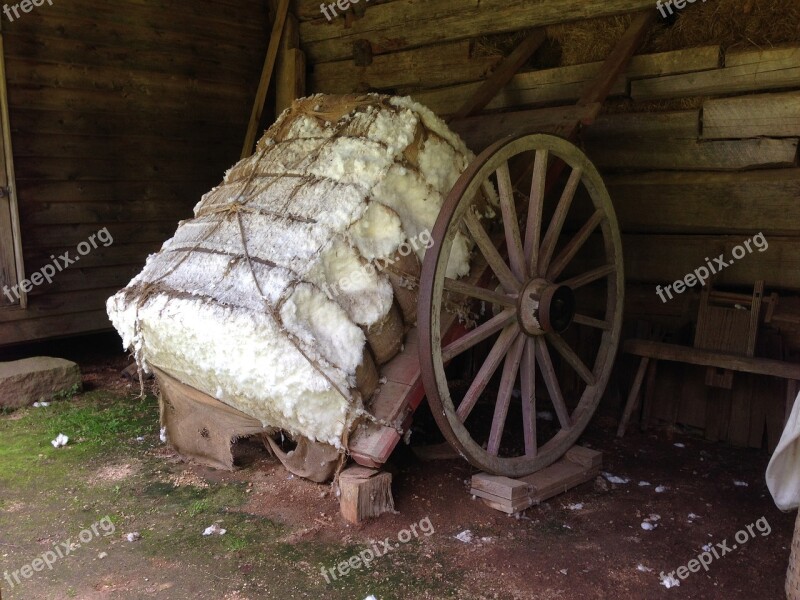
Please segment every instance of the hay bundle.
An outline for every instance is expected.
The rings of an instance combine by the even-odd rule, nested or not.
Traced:
[[[222,184],[205,195],[195,208],[195,218],[184,222],[127,287],[108,300],[107,309],[112,322],[143,369],[155,367],[272,427],[340,447],[354,421],[363,411],[360,389],[366,393],[376,380],[374,363],[385,362],[399,349],[404,331],[401,314],[413,313],[406,305],[401,312],[395,305],[393,283],[407,294],[410,278],[385,267],[392,256],[408,257],[399,264],[417,268],[444,197],[473,156],[459,139],[428,110],[408,99],[372,95],[336,97],[318,95],[295,102],[263,136],[253,155],[229,169]],[[469,270],[469,241],[462,239],[448,269],[454,278]]]

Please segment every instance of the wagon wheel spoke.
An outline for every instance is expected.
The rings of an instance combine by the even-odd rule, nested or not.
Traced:
[[[524,281],[527,277],[527,269],[516,210],[512,183],[508,163],[504,162],[496,171],[505,236],[511,268],[517,279]]]
[[[535,342],[532,337],[525,340],[525,346],[520,367],[521,395],[524,440],[526,456],[535,457],[537,453],[536,407],[535,394],[535,369],[536,365],[535,348]]]
[[[488,338],[516,321],[516,310],[510,308],[503,311],[486,322],[465,334],[442,349],[442,356],[443,362],[447,363],[455,357]]]
[[[549,151],[537,149],[535,155],[525,235],[524,250],[525,255],[528,259],[528,272],[530,276],[535,275],[538,269],[538,257],[543,207],[545,192],[547,170]]]
[[[521,331],[516,323],[512,323],[505,328],[496,341],[459,406],[456,412],[457,417],[463,423],[469,415],[494,374],[503,358],[507,354],[510,347]]]
[[[576,289],[594,282],[615,272],[616,269],[614,265],[605,265],[571,278],[567,280],[561,283],[573,289]]]
[[[547,272],[547,278],[552,281],[556,279],[577,253],[600,223],[605,219],[605,213],[602,208],[598,208],[586,223],[562,250],[550,266]]]
[[[562,429],[569,430],[572,426],[572,422],[559,384],[556,375],[545,339],[542,337],[535,338],[536,348],[536,355],[543,378]]]
[[[520,288],[520,282],[512,272],[494,245],[491,239],[477,217],[473,213],[469,212],[464,220],[471,235],[484,257],[504,288],[509,292],[518,292]]]
[[[484,288],[469,284],[449,278],[445,278],[444,285],[444,289],[451,292],[464,295],[474,299],[486,301],[500,306],[512,308],[516,306],[516,299],[512,297]]]
[[[606,331],[611,329],[611,324],[605,321],[598,319],[593,318],[580,314],[575,314],[573,318],[573,322],[594,328]]]
[[[560,335],[556,333],[548,333],[546,336],[556,350],[578,374],[588,386],[596,384],[596,378],[590,370]]]
[[[572,171],[558,203],[550,224],[543,239],[539,253],[539,261],[537,267],[537,271],[540,276],[544,276],[550,264],[551,259],[563,227],[564,222],[571,206],[577,190],[582,178],[583,172],[582,168],[575,168]]]
[[[525,335],[519,334],[513,343],[510,350],[505,359],[501,380],[492,422],[489,440],[487,446],[487,452],[495,456],[498,454],[514,386],[520,366],[520,362],[525,345],[526,339]]]

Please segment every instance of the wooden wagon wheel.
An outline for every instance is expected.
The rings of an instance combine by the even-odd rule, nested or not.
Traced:
[[[624,287],[621,240],[613,206],[598,171],[578,148],[558,137],[540,134],[525,134],[499,141],[480,154],[460,177],[444,203],[433,230],[434,245],[426,252],[422,273],[418,320],[422,378],[434,418],[446,439],[474,466],[491,473],[517,477],[537,471],[560,458],[576,441],[592,417],[608,381],[620,336]],[[458,406],[454,405],[445,371],[446,363],[487,339],[493,345]],[[490,318],[451,342],[446,333],[455,318],[442,310],[447,299],[455,295],[491,306]],[[503,366],[488,439],[474,439],[464,424],[502,362]],[[445,277],[451,250],[459,233],[468,233],[477,248],[472,262],[484,264],[462,281]],[[482,190],[496,183],[503,223],[497,245],[475,211]],[[561,429],[541,444],[537,439],[536,374],[537,367]],[[593,364],[586,365],[561,335],[573,322],[597,331],[600,339]],[[559,241],[566,218],[581,185],[593,208],[590,217],[559,250]],[[557,355],[582,379],[583,392],[573,410],[568,409],[552,358]],[[520,442],[513,456],[500,454],[503,431],[511,421],[512,396],[520,396],[524,451]],[[575,314],[574,291],[590,284],[603,286],[604,316]],[[575,256],[598,229],[602,237],[603,259],[598,267],[572,273]],[[530,160],[534,153],[530,194],[515,202],[510,174],[509,161]],[[558,159],[572,169],[545,231],[542,223],[545,196],[560,174]]]

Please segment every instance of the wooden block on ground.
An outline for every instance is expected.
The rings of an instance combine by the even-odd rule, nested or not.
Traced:
[[[562,459],[533,474],[517,479],[480,473],[472,477],[471,494],[481,498],[488,506],[509,514],[514,514],[593,479],[599,474],[602,464],[602,452],[576,446],[569,450]]]
[[[369,518],[377,517],[387,512],[395,512],[391,489],[392,477],[390,473],[367,468],[362,466],[351,466],[340,473],[338,481],[340,492],[340,507],[343,517],[350,523],[357,524]]]

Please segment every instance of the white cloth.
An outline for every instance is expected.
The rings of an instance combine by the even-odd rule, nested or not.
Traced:
[[[781,438],[767,468],[766,475],[767,484],[776,504],[781,510],[788,511],[796,509],[800,506],[800,395],[799,393]]]

